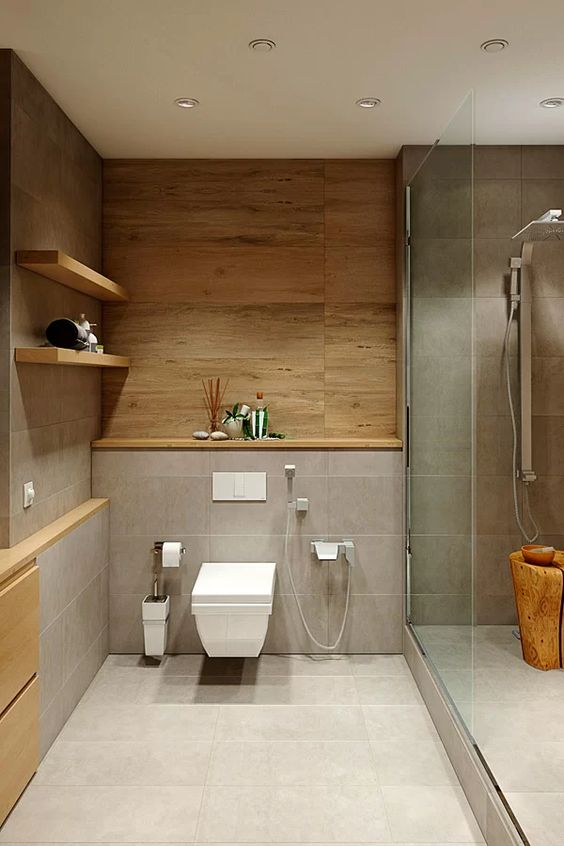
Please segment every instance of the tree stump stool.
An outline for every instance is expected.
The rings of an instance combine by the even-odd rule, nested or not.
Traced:
[[[563,667],[564,638],[563,616],[564,598],[564,553],[557,551],[553,564],[549,566],[542,566],[526,563],[520,551],[510,554],[510,563],[519,622],[523,658],[529,665],[542,670],[559,669]]]

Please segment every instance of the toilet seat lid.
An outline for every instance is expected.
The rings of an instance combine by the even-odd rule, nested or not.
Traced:
[[[270,562],[266,563],[222,562],[203,562],[192,592],[192,603],[212,603],[231,604],[270,603],[273,599],[276,563]]]

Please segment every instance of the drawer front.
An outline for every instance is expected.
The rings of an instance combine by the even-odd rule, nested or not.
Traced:
[[[37,769],[39,762],[39,686],[37,678],[33,679],[9,707],[0,718],[0,826],[5,819]]]
[[[39,572],[36,565],[3,586],[0,586],[0,713],[2,713],[28,682],[38,672],[39,652]]]

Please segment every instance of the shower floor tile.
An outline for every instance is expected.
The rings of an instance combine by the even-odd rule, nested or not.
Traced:
[[[388,846],[459,846],[484,842],[402,655],[313,657],[266,655],[255,661],[210,661],[198,655],[173,656],[160,665],[146,664],[142,656],[110,656],[42,762],[39,771],[0,831],[0,843],[226,844],[384,844]]]

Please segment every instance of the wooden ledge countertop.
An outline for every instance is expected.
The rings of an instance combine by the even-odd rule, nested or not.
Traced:
[[[0,583],[9,578],[36,558],[39,554],[62,538],[95,514],[108,506],[110,500],[106,498],[91,498],[17,544],[9,548],[0,548]]]
[[[252,441],[234,440],[213,441],[209,440],[199,440],[191,438],[102,438],[92,442],[92,449],[108,449],[121,450],[134,449],[161,450],[170,449],[174,450],[195,449],[273,449],[296,450],[302,449],[357,450],[393,449],[397,450],[402,448],[402,441],[394,436],[369,439],[354,438],[342,439],[312,438],[296,439],[269,439]]]

